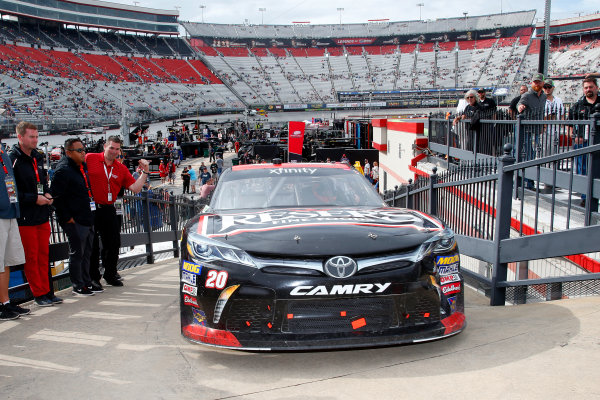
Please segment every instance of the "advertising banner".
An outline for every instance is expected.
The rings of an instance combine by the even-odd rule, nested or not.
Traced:
[[[295,160],[300,162],[302,159],[302,150],[304,137],[305,127],[305,123],[301,121],[289,121],[288,126],[288,147],[289,161]]]

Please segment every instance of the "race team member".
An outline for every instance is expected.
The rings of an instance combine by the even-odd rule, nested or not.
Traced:
[[[121,222],[114,205],[118,194],[122,188],[126,188],[135,193],[139,193],[142,189],[149,173],[149,162],[143,158],[138,163],[141,168],[141,173],[139,179],[135,180],[126,166],[115,159],[120,152],[122,141],[119,136],[110,136],[104,145],[104,153],[88,153],[85,158],[89,174],[90,183],[96,206],[94,213],[94,225],[95,231],[93,248],[90,265],[90,274],[94,284],[101,287],[100,282],[99,260],[100,256],[99,242],[101,238],[103,247],[101,255],[104,272],[103,277],[108,284],[114,286],[124,286],[117,271],[118,253],[120,245],[120,238]]]
[[[18,143],[10,150],[9,155],[11,160],[19,196],[20,216],[17,220],[21,237],[27,238],[23,243],[26,259],[24,271],[36,304],[43,307],[62,303],[62,299],[58,298],[54,294],[49,263],[49,242],[51,230],[49,221],[50,213],[49,207],[53,201],[49,191],[47,174],[44,168],[44,160],[42,154],[37,151],[38,137],[38,131],[36,126],[28,122],[20,122],[16,128]]]
[[[56,217],[58,222],[67,236],[69,247],[69,273],[72,284],[72,293],[76,296],[90,296],[103,291],[102,287],[94,284],[90,276],[90,260],[94,235],[93,220],[93,211],[96,206],[94,202],[85,165],[85,148],[79,138],[70,138],[65,141],[65,155],[59,162],[52,180],[51,193],[55,200]]]
[[[11,304],[9,300],[9,292],[10,271],[9,267],[24,264],[26,261],[16,218],[19,216],[19,202],[16,184],[9,156],[4,151],[3,146],[0,142],[0,258],[0,320],[10,320],[17,319],[21,315],[29,314],[30,310]]]

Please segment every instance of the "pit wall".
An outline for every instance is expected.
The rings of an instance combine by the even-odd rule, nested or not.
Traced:
[[[418,162],[426,157],[426,151],[428,144],[428,140],[424,135],[424,122],[407,122],[397,119],[374,119],[371,121],[373,128],[373,136],[372,147],[379,150],[379,164],[380,168],[379,187],[380,192],[393,189],[397,186],[408,183],[408,180],[424,173],[416,168]]]

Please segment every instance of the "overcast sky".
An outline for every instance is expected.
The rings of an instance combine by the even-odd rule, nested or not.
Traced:
[[[309,21],[313,24],[325,24],[340,23],[340,14],[342,23],[364,23],[371,19],[382,19],[387,18],[391,21],[419,20],[419,11],[422,19],[430,19],[454,17],[461,17],[465,11],[472,15],[481,15],[497,13],[507,12],[537,9],[536,18],[543,22],[545,1],[541,0],[524,1],[510,0],[455,0],[451,1],[441,0],[418,0],[410,1],[388,0],[366,0],[360,1],[344,0],[298,0],[294,1],[280,0],[218,0],[214,1],[200,0],[145,0],[133,1],[111,0],[114,2],[160,9],[175,9],[179,6],[180,20],[201,22],[203,13],[204,22],[228,24],[242,24],[246,21],[251,24],[290,24],[295,21]],[[599,12],[600,4],[599,0],[553,0],[551,20],[574,17]],[[258,9],[266,9],[263,13]],[[416,5],[424,4],[421,8]],[[344,8],[341,12],[337,8]],[[205,8],[201,9],[202,4]]]

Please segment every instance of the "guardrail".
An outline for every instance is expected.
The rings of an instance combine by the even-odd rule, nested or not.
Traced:
[[[121,251],[123,255],[119,259],[118,269],[120,270],[145,263],[153,264],[159,256],[171,253],[173,257],[179,257],[179,248],[178,241],[185,223],[200,211],[201,207],[208,203],[209,199],[194,199],[164,191],[144,191],[137,194],[128,193],[123,196],[123,214],[121,218]],[[55,218],[55,214],[51,213],[50,221],[51,229],[49,248],[49,264],[56,266],[63,262],[68,261],[69,255],[69,248],[66,236]],[[30,300],[32,296],[23,273],[23,281],[13,285],[8,289],[14,302],[20,302]],[[56,291],[71,286],[67,268],[52,277]],[[132,246],[145,245],[144,251],[130,256],[125,255]],[[172,242],[171,247],[156,249],[156,243]],[[15,271],[22,271],[22,267],[12,267],[11,274]]]
[[[600,232],[598,208],[598,185],[593,185],[600,169],[600,143],[536,159],[515,163],[511,144],[506,144],[503,157],[474,160],[457,165],[449,164],[449,170],[439,175],[435,168],[432,175],[384,194],[384,199],[388,204],[416,209],[437,216],[456,232],[461,254],[480,260],[483,265],[462,269],[468,280],[489,295],[491,305],[504,305],[507,301],[518,304],[533,300],[556,299],[566,296],[600,295],[600,263],[584,254],[600,251],[597,236]],[[587,202],[585,210],[575,206],[570,201],[574,193],[575,181],[572,168],[568,173],[570,177],[566,186],[566,201],[557,201],[555,197],[558,189],[557,171],[560,165],[572,165],[582,156],[586,158],[588,170],[592,172],[588,177],[581,177],[586,183]],[[551,257],[577,257],[589,263],[589,270],[558,276],[536,277],[526,262]],[[551,201],[545,201],[540,198],[541,168],[553,171]],[[527,190],[520,177],[530,177],[536,186],[536,190]]]

